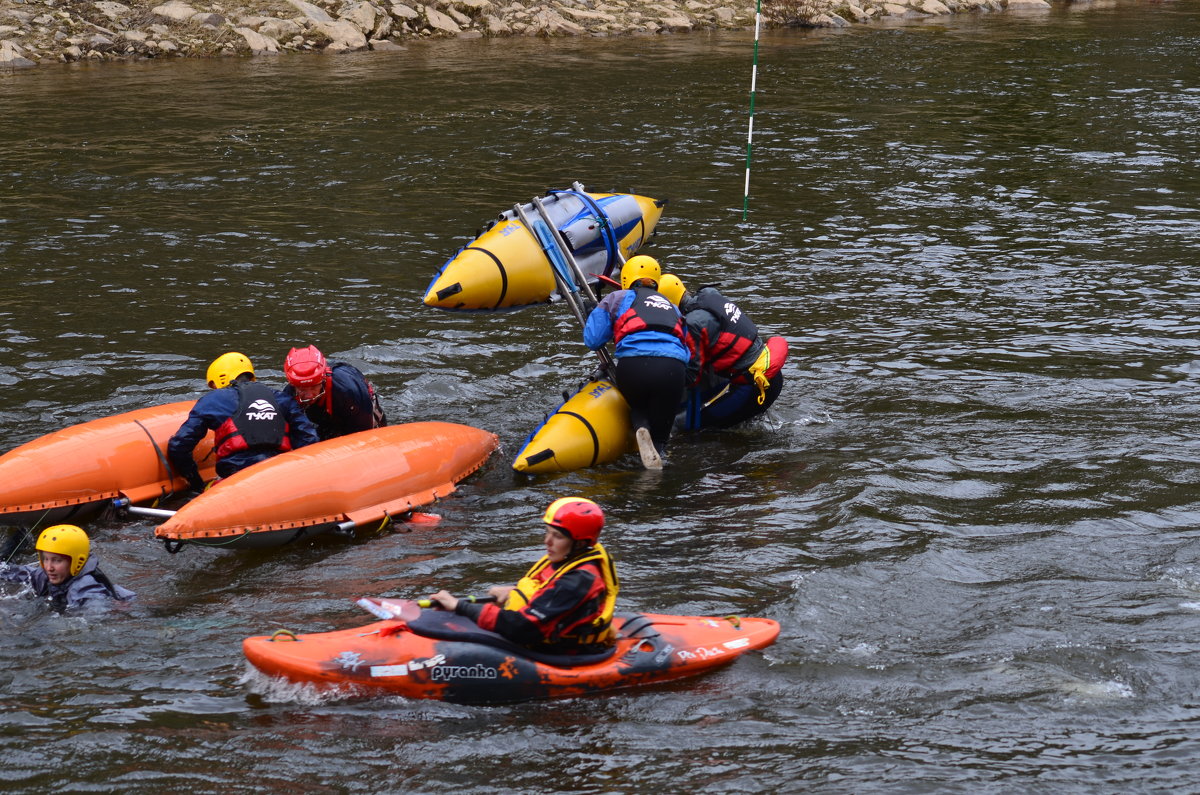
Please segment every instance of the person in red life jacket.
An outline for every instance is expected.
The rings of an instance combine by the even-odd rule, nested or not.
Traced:
[[[656,260],[643,254],[628,259],[621,271],[621,289],[605,296],[587,317],[584,329],[584,343],[592,350],[600,350],[611,338],[616,344],[614,355],[616,362],[615,383],[630,408],[630,416],[644,467],[660,470],[679,403],[683,400],[690,351],[685,339],[688,333],[679,310],[657,290],[661,269]]]
[[[598,538],[604,523],[603,511],[595,502],[581,497],[566,497],[553,502],[544,513],[546,555],[537,561],[515,586],[494,586],[487,591],[499,604],[478,603],[456,598],[444,589],[429,597],[430,601],[512,641],[540,651],[583,654],[601,651],[616,642],[611,625],[619,584],[613,563]]]
[[[782,368],[787,358],[788,348],[786,339],[776,336],[763,341],[756,326],[739,306],[712,287],[702,287],[695,293],[689,292],[681,280],[673,274],[664,274],[659,289],[683,312],[693,346],[695,380],[689,386],[685,425],[688,429],[707,428],[729,428],[766,411],[780,394],[783,384]]]
[[[46,528],[39,536],[36,545],[39,562],[15,567],[0,562],[0,580],[22,583],[29,586],[35,595],[46,599],[56,611],[61,612],[69,608],[86,608],[131,600],[136,596],[134,592],[115,584],[99,569],[96,557],[92,555],[88,535],[76,525],[62,524]]]
[[[285,359],[284,371],[288,384],[282,392],[292,397],[304,408],[306,416],[314,423],[321,441],[364,430],[386,426],[388,420],[379,404],[374,387],[356,367],[344,362],[328,362],[317,346],[310,345],[305,348],[292,348]]]
[[[193,450],[210,430],[214,433],[214,449],[217,457],[216,472],[219,478],[227,477],[251,465],[292,449],[319,442],[317,431],[297,402],[282,392],[274,390],[256,381],[251,361],[241,353],[229,352],[215,359],[207,370],[207,382],[212,391],[201,397],[192,408],[187,418],[169,441],[167,455],[176,472],[187,479],[191,490],[202,492],[205,486],[193,457]]]

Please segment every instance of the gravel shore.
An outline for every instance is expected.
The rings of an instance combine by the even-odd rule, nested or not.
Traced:
[[[599,36],[678,33],[701,29],[743,29],[755,26],[754,3],[719,0],[440,0],[424,4],[409,0],[229,0],[216,3],[203,0],[126,0],[0,0],[0,69],[32,67],[39,64],[99,60],[176,57],[259,56],[298,51],[334,53],[403,48],[406,41],[426,37]],[[763,0],[763,27],[795,26],[836,27],[890,18],[921,17],[959,13],[1049,9],[1047,0]]]

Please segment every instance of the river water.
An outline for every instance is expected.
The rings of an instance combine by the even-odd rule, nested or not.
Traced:
[[[207,361],[229,348],[249,354],[264,380],[279,383],[286,348],[312,342],[370,374],[393,421],[441,418],[498,432],[503,449],[437,509],[443,521],[402,533],[250,553],[191,549],[169,556],[145,522],[89,524],[103,566],[140,599],[105,619],[55,616],[9,587],[0,598],[0,781],[6,791],[369,792],[1026,792],[1190,791],[1200,785],[1200,539],[1196,250],[1200,239],[1200,90],[1194,80],[1200,16],[1195,3],[1128,4],[767,34],[762,38],[749,215],[741,218],[752,38],[749,32],[583,40],[419,42],[396,54],[49,67],[0,76],[0,450],[85,419],[198,395]],[[766,420],[738,430],[679,439],[661,476],[643,473],[633,457],[603,469],[526,480],[508,468],[524,437],[593,366],[560,305],[495,315],[429,311],[419,300],[436,267],[500,210],[570,181],[672,200],[648,251],[692,283],[719,282],[765,329],[789,339],[788,386]],[[783,625],[778,643],[699,680],[593,698],[486,708],[397,699],[320,699],[247,674],[240,640],[281,627],[318,632],[367,622],[351,600],[366,593],[418,597],[444,585],[464,594],[515,579],[539,552],[541,508],[572,492],[597,499],[610,515],[605,540],[623,573],[622,610],[771,616]]]

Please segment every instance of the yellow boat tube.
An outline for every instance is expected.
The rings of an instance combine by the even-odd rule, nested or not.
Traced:
[[[666,202],[634,194],[586,193],[577,182],[574,190],[551,190],[540,202],[521,205],[503,213],[483,233],[445,262],[428,287],[423,299],[424,305],[448,310],[485,311],[514,308],[547,302],[556,290],[555,270],[557,261],[559,276],[574,285],[573,272],[563,267],[564,258],[548,224],[558,230],[586,277],[608,276],[647,241],[659,221]],[[528,229],[520,216],[524,215],[534,229]]]
[[[568,471],[612,462],[633,449],[632,434],[628,404],[614,384],[606,379],[588,383],[568,399],[531,434],[512,465],[516,473],[535,474]]]

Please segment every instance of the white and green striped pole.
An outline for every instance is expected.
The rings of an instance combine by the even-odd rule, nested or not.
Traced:
[[[756,0],[756,12],[753,57],[752,75],[750,93],[748,135],[747,142],[744,196],[742,221],[747,219],[748,206],[752,145],[758,60],[759,39],[761,24],[761,0]]]

